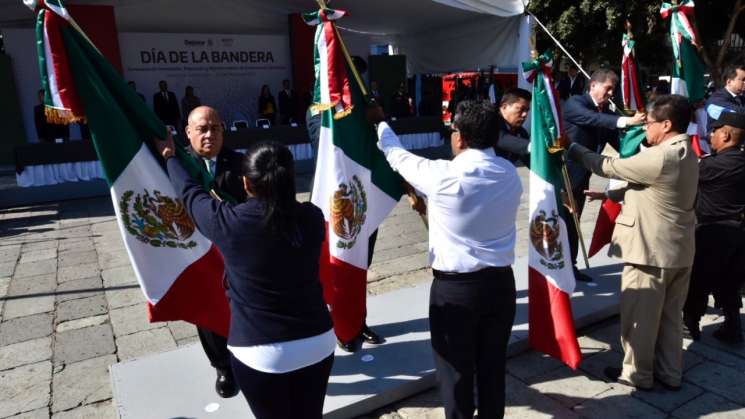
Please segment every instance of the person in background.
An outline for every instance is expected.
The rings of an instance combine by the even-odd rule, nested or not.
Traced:
[[[644,124],[644,113],[637,113],[632,117],[621,116],[617,115],[609,109],[609,101],[618,81],[618,77],[612,70],[600,69],[594,72],[591,77],[589,90],[586,94],[572,96],[566,101],[563,114],[566,134],[572,142],[577,143],[595,152],[601,152],[608,142],[618,151],[620,130],[628,126]],[[567,166],[573,190],[574,199],[576,203],[577,219],[581,217],[585,202],[584,191],[589,187],[590,171],[575,161],[568,161]],[[587,282],[593,281],[591,277],[578,270],[576,263],[579,249],[577,229],[574,223],[574,217],[569,217],[567,221],[567,228],[575,278],[580,281]]]
[[[530,92],[524,89],[516,88],[507,90],[500,101],[499,110],[501,116],[500,127],[500,133],[498,141],[495,147],[495,151],[497,155],[510,161],[514,164],[518,161],[522,162],[525,166],[530,167],[530,135],[523,126],[530,111],[531,101],[532,96]]]
[[[411,115],[410,110],[410,98],[407,92],[405,83],[401,82],[397,90],[394,94],[391,99],[391,116],[395,118],[402,118],[407,117]]]
[[[732,110],[736,112],[745,114],[745,99],[743,99],[743,93],[745,93],[745,66],[741,65],[727,67],[723,73],[722,77],[724,84],[722,88],[713,92],[706,103],[706,107],[713,105]],[[715,119],[710,116],[707,119],[707,126],[711,126]]]
[[[429,313],[431,341],[440,391],[447,419],[472,418],[475,410],[474,387],[478,389],[477,402],[479,418],[498,418],[504,416],[506,351],[516,309],[516,292],[513,270],[516,229],[515,224],[522,188],[516,169],[508,161],[496,156],[493,147],[499,134],[499,115],[489,102],[464,101],[459,104],[454,119],[454,129],[450,138],[453,160],[430,160],[413,154],[403,148],[398,137],[383,119],[382,110],[371,112],[370,121],[378,124],[379,147],[393,169],[415,188],[428,197],[429,241],[429,256],[434,278],[430,294]]]
[[[128,85],[132,90],[136,92],[136,93],[144,103],[145,99],[144,95],[137,91],[136,84],[134,81],[128,81]]]
[[[168,86],[166,81],[162,80],[159,83],[159,91],[153,95],[153,101],[154,111],[164,124],[169,125],[175,128],[179,127],[180,116],[179,105],[176,96],[173,92],[168,90]]]
[[[243,155],[224,146],[222,119],[214,108],[201,106],[194,109],[188,116],[185,132],[189,142],[187,150],[197,161],[202,163],[210,174],[214,178],[216,187],[229,195],[238,202],[245,202],[248,196],[243,186],[242,175],[242,169]],[[207,329],[197,327],[198,335],[204,351],[217,376],[215,384],[216,393],[221,397],[226,398],[233,397],[239,392],[230,366],[230,354],[227,347],[227,339]]]
[[[57,124],[48,122],[46,116],[44,103],[45,93],[44,89],[40,89],[37,93],[38,94],[39,104],[34,107],[34,120],[38,138],[40,142],[51,143],[55,143],[57,139],[61,139],[63,142],[67,142],[70,137],[70,127],[66,124]]]
[[[40,142],[49,143],[54,143],[55,139],[51,124],[48,123],[45,114],[45,106],[44,104],[45,90],[41,89],[37,92],[39,103],[34,108],[34,120],[37,136]]]
[[[374,101],[380,105],[380,106],[384,106],[382,93],[381,92],[379,88],[379,85],[377,81],[374,80],[370,82],[370,97],[374,99]]]
[[[327,385],[334,358],[335,339],[330,314],[323,300],[319,272],[319,259],[325,235],[325,224],[322,211],[309,202],[301,203],[296,200],[294,159],[288,148],[276,142],[261,143],[248,152],[242,164],[242,180],[244,191],[249,197],[245,202],[234,204],[215,199],[192,178],[174,155],[173,139],[169,135],[166,141],[155,140],[156,146],[165,160],[169,177],[199,231],[216,245],[224,259],[231,320],[228,342],[232,371],[253,414],[258,419],[321,419]],[[210,123],[209,130],[220,131],[220,124]]]
[[[258,109],[259,117],[270,121],[271,125],[275,125],[276,121],[277,106],[274,98],[270,91],[269,86],[265,84],[261,88],[260,95],[258,99]]]
[[[711,146],[714,153],[703,158],[698,164],[699,177],[696,207],[697,224],[695,236],[696,249],[688,294],[683,311],[685,325],[693,341],[701,339],[699,323],[707,308],[709,293],[714,293],[717,307],[721,308],[725,319],[721,327],[712,333],[714,338],[729,344],[738,344],[744,341],[740,317],[742,301],[739,291],[745,280],[745,186],[745,149],[742,144],[745,133],[745,114],[727,111],[712,121]]]
[[[296,116],[298,104],[298,99],[294,90],[290,89],[290,81],[286,79],[282,83],[282,89],[278,96],[280,123],[284,125],[289,125],[290,123]]]
[[[585,81],[584,77],[578,74],[578,69],[576,65],[570,65],[567,75],[559,81],[557,89],[561,100],[564,101],[572,96],[584,94],[585,86]]]
[[[184,116],[188,118],[188,117],[195,108],[201,106],[201,102],[200,98],[194,95],[194,88],[191,86],[186,86],[184,96],[181,100],[181,109]]]

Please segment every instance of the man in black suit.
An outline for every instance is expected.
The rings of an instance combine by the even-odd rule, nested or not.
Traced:
[[[566,76],[560,80],[557,90],[558,90],[561,100],[567,100],[569,97],[583,94],[585,89],[585,79],[578,74],[578,68],[574,65],[570,65],[567,76]]]
[[[176,128],[179,126],[180,114],[178,102],[174,93],[168,90],[167,82],[162,80],[159,83],[159,91],[153,95],[153,101],[154,111],[164,124],[172,126]]]
[[[530,135],[523,126],[530,111],[532,93],[524,89],[514,88],[505,92],[501,99],[499,107],[501,118],[500,134],[495,147],[496,154],[514,163],[521,161],[525,166],[530,167]]]
[[[190,143],[188,150],[197,160],[203,162],[210,173],[214,178],[217,188],[225,192],[239,202],[244,202],[247,198],[242,179],[242,168],[243,154],[223,147],[223,130],[222,121],[216,110],[207,106],[199,106],[192,111],[188,117],[188,123],[186,127],[186,134]],[[238,387],[233,376],[230,361],[230,355],[227,345],[227,339],[206,329],[197,327],[198,334],[205,352],[212,366],[216,369],[217,377],[215,387],[218,395],[225,398],[235,396],[238,392]]]
[[[55,138],[53,134],[51,125],[47,122],[45,114],[44,98],[45,92],[42,88],[38,92],[39,105],[38,103],[34,108],[34,120],[37,133],[37,138],[42,142],[53,143],[55,142]]]
[[[144,95],[137,91],[136,84],[134,81],[128,81],[128,85],[140,98],[143,102],[145,102],[145,98]]]
[[[290,89],[290,80],[283,80],[282,85],[282,89],[278,95],[278,101],[280,117],[280,124],[289,125],[292,118],[296,118],[297,112],[297,98],[294,90]]]
[[[727,67],[722,76],[724,83],[724,87],[712,93],[705,106],[714,105],[730,109],[738,113],[745,113],[745,100],[742,95],[745,93],[745,66],[741,65]],[[714,121],[711,116],[708,116],[707,123],[708,128]]]
[[[609,109],[609,101],[618,81],[618,77],[612,70],[604,69],[599,69],[592,74],[590,82],[589,92],[585,94],[572,96],[566,102],[563,113],[566,136],[571,140],[593,151],[600,153],[608,142],[618,151],[620,130],[629,126],[644,124],[646,115],[638,112],[632,117],[618,116]],[[581,165],[570,160],[567,165],[572,186],[572,193],[577,206],[577,219],[581,216],[585,201],[584,191],[588,189],[591,173]],[[576,227],[572,218],[569,218],[567,225],[569,240],[576,279],[587,282],[591,281],[590,277],[578,271],[576,267],[576,262],[578,251],[578,239]]]

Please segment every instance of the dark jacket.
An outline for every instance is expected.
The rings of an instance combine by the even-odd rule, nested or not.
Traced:
[[[289,123],[290,118],[295,118],[297,113],[297,98],[294,90],[290,90],[289,95],[284,89],[279,92],[278,97],[279,111],[281,118],[281,122],[285,124]]]
[[[530,154],[528,150],[530,142],[530,135],[522,126],[515,130],[511,129],[506,122],[501,121],[499,138],[495,147],[495,154],[508,160],[514,164],[518,160],[522,162],[525,166],[530,167]]]
[[[154,111],[164,124],[171,125],[178,128],[180,117],[180,113],[177,99],[174,93],[170,91],[167,92],[168,101],[163,97],[163,93],[159,91],[153,95],[153,103]]]
[[[275,100],[273,96],[264,97],[260,95],[257,102],[259,117],[269,119],[273,126],[276,121],[277,108]]]
[[[319,275],[320,249],[325,236],[325,225],[322,211],[310,203],[298,204],[300,246],[291,246],[288,240],[273,235],[263,224],[264,203],[259,199],[250,198],[244,203],[234,204],[214,199],[195,181],[188,174],[176,157],[167,160],[168,175],[200,232],[215,244],[224,258],[231,312],[231,321],[228,344],[232,346],[251,346],[307,338],[331,330],[332,322],[323,298]]]
[[[215,181],[217,187],[226,192],[238,202],[244,202],[247,198],[242,179],[242,164],[244,155],[240,153],[223,146],[217,157]],[[197,154],[191,147],[187,147],[187,151],[195,158],[199,161],[204,163],[204,159]]]
[[[707,157],[699,161],[699,169],[698,192],[696,206],[696,214],[700,223],[741,220],[745,212],[745,152],[738,147],[733,147]]]
[[[722,88],[712,93],[706,103],[707,108],[711,104],[729,109],[739,113],[745,113],[745,100],[743,100],[742,96],[732,96],[726,88]],[[707,127],[710,127],[713,121],[710,115],[707,118]]]
[[[617,127],[619,116],[610,111],[607,104],[599,111],[588,93],[582,95],[572,96],[568,99],[563,110],[563,116],[566,134],[570,140],[583,146],[594,152],[600,152],[608,142],[617,150],[619,149],[619,137],[620,133]],[[578,187],[591,175],[585,168],[570,160],[568,164],[569,174],[574,187]]]
[[[575,79],[573,86],[568,75],[560,80],[557,88],[559,95],[562,100],[567,100],[569,97],[577,95],[583,95],[585,88],[585,78],[581,75],[579,73]]]

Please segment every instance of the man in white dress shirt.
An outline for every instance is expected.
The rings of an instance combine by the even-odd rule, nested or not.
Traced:
[[[472,418],[474,413],[474,381],[478,390],[478,418],[498,418],[504,416],[505,353],[515,314],[515,284],[512,268],[516,233],[515,220],[522,189],[516,170],[510,162],[496,155],[492,147],[499,134],[499,113],[489,102],[464,101],[457,106],[450,142],[454,157],[452,161],[426,159],[405,151],[394,131],[382,119],[382,111],[372,110],[371,115],[372,122],[378,122],[379,147],[384,153],[391,167],[415,188],[427,196],[429,212],[429,257],[434,277],[430,295],[430,318],[431,338],[440,390],[447,418]]]

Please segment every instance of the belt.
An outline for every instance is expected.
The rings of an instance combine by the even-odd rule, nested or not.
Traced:
[[[507,273],[512,271],[511,266],[504,266],[502,267],[488,267],[477,271],[461,273],[459,272],[450,272],[440,271],[433,268],[433,275],[436,279],[443,280],[457,280],[482,279],[485,275]]]

